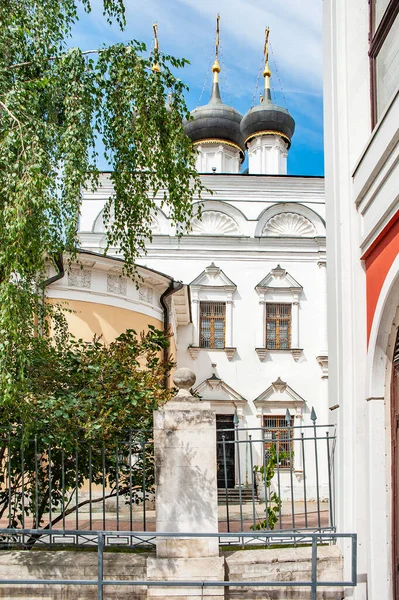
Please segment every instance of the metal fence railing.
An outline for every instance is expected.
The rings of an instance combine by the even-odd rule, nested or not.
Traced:
[[[11,528],[100,530],[113,529],[146,530],[148,526],[148,511],[155,508],[154,485],[154,458],[152,432],[129,431],[124,439],[102,442],[81,438],[75,445],[66,447],[61,444],[44,442],[36,437],[32,439],[25,439],[19,435],[8,432],[0,438],[0,526]]]
[[[0,437],[0,526],[8,529],[65,530],[97,531],[102,530],[154,531],[156,525],[154,454],[152,431],[129,431],[124,439],[102,442],[85,439],[80,440],[71,448],[55,443],[45,443],[37,438],[27,440],[15,433],[8,432]],[[231,429],[217,429],[217,455],[219,495],[219,532],[263,531],[306,532],[335,532],[333,474],[335,433],[331,427],[314,424],[299,427],[292,425],[292,417],[287,412],[285,428],[281,420],[271,419],[261,428],[242,428],[237,425]],[[31,545],[37,542],[38,536],[30,539]]]
[[[333,472],[334,464],[335,430],[333,426],[316,424],[316,414],[312,411],[312,425],[294,426],[292,418],[287,409],[284,427],[280,419],[277,426],[273,426],[277,419],[269,419],[262,428],[243,428],[238,425],[229,429],[219,429],[217,433],[218,461],[219,502],[226,531],[244,531],[249,529],[331,531],[335,531],[334,506],[334,481]]]
[[[241,581],[177,580],[147,580],[105,579],[104,574],[104,549],[111,550],[122,545],[151,547],[156,541],[156,537],[167,538],[180,538],[218,537],[221,544],[228,542],[232,544],[237,542],[237,535],[232,533],[216,534],[180,533],[168,533],[152,534],[148,532],[93,531],[67,530],[61,532],[57,530],[48,530],[45,535],[58,537],[65,536],[70,538],[85,537],[87,544],[97,547],[97,576],[93,578],[81,579],[66,578],[62,579],[9,578],[0,580],[0,586],[18,585],[37,586],[59,585],[66,586],[97,586],[97,600],[104,600],[106,586],[184,587],[198,588],[200,592],[207,588],[222,587],[226,590],[242,590],[254,588],[308,588],[311,592],[311,599],[316,600],[318,589],[325,587],[334,588],[355,587],[357,582],[357,534],[319,533],[308,533],[310,552],[310,576],[308,580],[296,580],[266,579],[251,581],[249,577]],[[340,579],[336,577],[331,581],[320,580],[318,573],[318,546],[334,543],[339,539],[350,539],[351,559],[350,577]],[[23,547],[24,540],[43,534],[43,530],[0,529],[0,537],[3,547],[14,548]],[[239,538],[250,538],[257,547],[267,547],[286,534],[274,532],[241,532]],[[298,543],[302,538],[302,534],[292,534]]]

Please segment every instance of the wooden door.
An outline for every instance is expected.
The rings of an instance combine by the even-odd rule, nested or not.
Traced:
[[[393,541],[392,545],[393,549],[393,578],[394,600],[399,600],[399,329],[398,332],[395,347],[392,375],[391,400],[391,446],[392,468],[392,488],[393,492],[392,503],[392,519],[393,523],[392,532]]]
[[[217,449],[217,482],[218,488],[226,488],[226,477],[227,479],[227,488],[234,488],[235,484],[235,444],[230,442],[234,441],[235,437],[234,426],[234,415],[220,415],[216,414],[216,421]],[[226,442],[223,445],[223,435]]]

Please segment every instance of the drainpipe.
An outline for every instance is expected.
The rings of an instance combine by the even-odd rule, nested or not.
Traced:
[[[59,252],[59,254],[52,258],[58,271],[57,274],[43,281],[40,285],[42,288],[42,301],[44,304],[45,289],[47,286],[63,278],[65,274],[65,272],[62,252]],[[43,332],[43,328],[41,324],[40,331],[41,336]]]
[[[53,257],[53,260],[58,270],[57,274],[45,280],[41,285],[43,289],[43,295],[44,293],[44,289],[49,285],[59,280],[64,277],[65,273],[64,265],[63,260],[63,255],[61,251],[57,256]]]
[[[167,333],[170,325],[169,311],[165,301],[167,298],[183,288],[183,283],[173,280],[170,284],[168,288],[162,294],[160,298],[160,303],[163,308],[164,312],[164,330],[165,334]],[[164,363],[167,364],[169,357],[169,347],[164,348]],[[164,385],[165,389],[168,389],[168,373],[165,373]]]

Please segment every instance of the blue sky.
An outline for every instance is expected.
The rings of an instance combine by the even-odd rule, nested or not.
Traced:
[[[322,0],[125,0],[127,23],[125,31],[121,32],[116,25],[109,26],[102,16],[102,0],[92,0],[92,13],[83,16],[75,28],[71,45],[78,45],[83,49],[94,49],[106,44],[133,39],[144,41],[150,48],[152,44],[152,23],[158,22],[160,51],[190,60],[190,64],[179,73],[179,77],[188,84],[187,105],[191,109],[208,102],[211,85],[210,67],[214,58],[215,21],[218,11],[221,17],[221,60],[222,72],[220,76],[222,101],[233,106],[244,115],[258,98],[264,81],[261,76],[256,97],[255,92],[262,59],[265,26],[270,26],[272,85],[273,101],[289,109],[296,122],[296,130],[289,153],[288,174],[323,175],[322,82]],[[107,165],[103,160],[100,166],[105,169]]]

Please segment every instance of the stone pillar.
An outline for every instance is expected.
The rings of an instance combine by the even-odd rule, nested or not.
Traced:
[[[215,413],[210,410],[210,404],[193,397],[189,391],[195,382],[195,374],[186,367],[175,371],[173,380],[180,392],[162,408],[154,412],[154,434],[156,485],[156,530],[158,535],[163,532],[180,534],[189,533],[218,533],[218,523],[216,445],[216,424]],[[224,559],[219,557],[218,539],[209,537],[188,538],[183,536],[157,538],[157,558],[149,558],[147,565],[148,579],[172,581],[180,580],[203,581],[224,580]],[[187,598],[219,598],[224,596],[224,587],[215,588],[148,587],[148,597]]]

